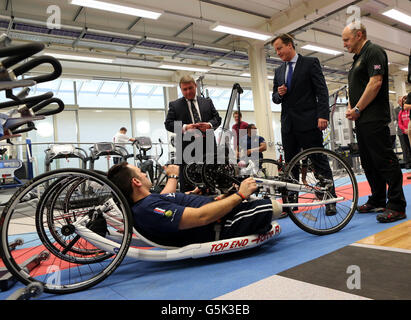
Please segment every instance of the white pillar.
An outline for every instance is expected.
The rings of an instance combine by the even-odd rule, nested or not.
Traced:
[[[249,60],[249,65],[251,76],[254,109],[257,128],[260,136],[264,138],[267,144],[267,150],[263,153],[265,158],[275,159],[276,157],[274,135],[272,120],[271,101],[266,68],[266,58],[263,43],[254,43],[249,46],[248,52]]]
[[[408,94],[407,93],[406,88],[405,77],[401,75],[396,75],[393,77],[394,83],[394,89],[396,93],[395,96],[396,96],[396,100],[394,104],[396,107],[398,99],[398,98]]]

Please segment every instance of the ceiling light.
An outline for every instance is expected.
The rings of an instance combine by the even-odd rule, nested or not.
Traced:
[[[384,15],[392,19],[396,20],[400,22],[408,25],[411,26],[411,15],[407,14],[408,13],[403,12],[396,8],[391,8],[381,13]]]
[[[163,11],[148,8],[140,6],[136,6],[132,4],[123,5],[112,2],[107,0],[103,1],[89,0],[71,0],[70,4],[86,7],[108,11],[124,14],[146,18],[153,19],[158,19],[162,15]]]
[[[343,53],[339,51],[313,45],[308,44],[301,47],[303,49],[319,52],[327,54],[336,55],[342,54]]]
[[[389,90],[389,94],[395,94],[397,92],[395,91]]]
[[[57,59],[70,60],[80,61],[89,62],[109,63],[113,63],[114,59],[108,58],[102,58],[94,56],[79,55],[65,54],[61,53],[47,52],[46,54],[53,57]]]
[[[405,67],[400,69],[403,71],[409,72],[408,71],[408,67]]]
[[[191,65],[185,64],[167,63],[163,63],[158,66],[158,67],[164,69],[179,70],[192,71],[203,72],[207,72],[211,70],[209,67],[203,66]]]
[[[269,33],[265,33],[260,31],[242,27],[216,22],[216,23],[211,26],[210,29],[214,31],[219,32],[231,34],[240,36],[259,40],[266,41],[273,36]]]

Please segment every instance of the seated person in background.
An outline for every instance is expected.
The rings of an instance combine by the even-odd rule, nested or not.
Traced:
[[[125,162],[110,167],[108,177],[124,194],[130,202],[135,226],[145,237],[160,244],[174,246],[182,246],[193,243],[200,243],[254,234],[263,234],[270,230],[273,217],[281,212],[280,205],[274,200],[266,199],[247,202],[242,202],[258,189],[255,180],[251,177],[244,180],[241,184],[237,193],[227,196],[222,196],[215,198],[192,194],[176,193],[177,179],[180,166],[170,165],[166,168],[166,173],[170,177],[163,191],[159,194],[150,193],[151,183],[140,169]]]
[[[254,123],[247,126],[247,135],[242,137],[240,135],[240,151],[239,156],[240,160],[246,160],[246,156],[252,160],[254,159],[253,155],[258,153],[258,157],[254,157],[260,161],[263,159],[263,152],[267,150],[267,146],[264,138],[258,135],[257,134],[257,129]],[[243,149],[246,145],[247,150],[241,150],[242,147]]]

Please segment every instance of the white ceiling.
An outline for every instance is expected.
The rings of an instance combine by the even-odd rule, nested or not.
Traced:
[[[194,64],[210,65],[214,68],[205,75],[204,82],[237,81],[249,82],[249,78],[239,78],[240,74],[248,70],[247,46],[253,43],[243,38],[211,31],[209,27],[217,21],[270,32],[274,35],[280,32],[290,32],[295,36],[298,50],[301,54],[315,56],[319,58],[324,67],[324,72],[330,88],[337,88],[346,83],[346,74],[353,56],[345,52],[337,57],[309,51],[300,48],[306,43],[316,44],[344,51],[340,34],[347,20],[347,7],[353,3],[361,8],[361,17],[370,23],[369,38],[385,48],[389,57],[391,74],[405,76],[405,72],[398,69],[407,65],[411,44],[411,27],[380,15],[381,10],[390,6],[396,5],[407,11],[411,16],[411,2],[407,0],[371,0],[359,1],[337,0],[198,0],[127,0],[128,3],[159,9],[165,12],[158,20],[142,19],[135,17],[71,5],[68,0],[0,0],[0,31],[7,32],[14,41],[23,40],[34,40],[47,43],[51,49],[93,52],[96,55],[108,55],[117,57],[113,66],[67,62],[62,62],[66,73],[104,74],[116,78],[137,75],[141,77],[173,81],[174,72],[156,69],[157,64],[163,60]],[[55,35],[44,27],[51,13],[47,13],[47,7],[57,5],[61,10],[61,29],[73,33]],[[272,74],[278,59],[269,43],[265,43],[268,73]],[[129,43],[112,42],[116,39],[129,40]],[[383,37],[387,29],[393,37]]]

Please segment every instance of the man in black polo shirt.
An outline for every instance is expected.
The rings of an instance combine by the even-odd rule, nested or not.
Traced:
[[[371,189],[371,195],[366,203],[358,207],[358,213],[381,212],[376,219],[381,222],[392,222],[406,217],[405,211],[406,203],[402,186],[403,178],[398,159],[392,149],[389,130],[390,114],[388,78],[388,60],[385,51],[379,46],[374,44],[367,40],[365,27],[356,25],[353,23],[344,28],[342,35],[344,45],[350,53],[354,53],[354,60],[348,75],[349,97],[349,104],[345,116],[350,120],[355,121],[357,138],[362,166]],[[386,188],[388,183],[388,193]]]

